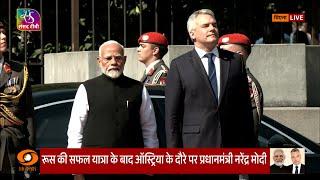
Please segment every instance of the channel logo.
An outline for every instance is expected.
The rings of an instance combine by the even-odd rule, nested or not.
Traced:
[[[31,166],[38,162],[39,158],[37,153],[35,151],[30,149],[28,149],[20,151],[17,155],[17,159],[20,164],[24,166]]]
[[[19,8],[18,7],[16,16],[17,24],[17,29],[21,31],[41,31],[41,17],[39,13],[35,9],[23,8]]]
[[[305,14],[303,13],[297,14],[297,13],[295,14],[272,14],[272,22],[305,22]]]

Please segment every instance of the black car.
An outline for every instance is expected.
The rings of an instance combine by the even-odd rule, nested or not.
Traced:
[[[33,85],[33,96],[35,113],[36,135],[36,145],[38,148],[47,147],[67,147],[67,130],[73,102],[79,83],[67,83],[63,84]],[[264,116],[261,124],[259,138],[259,146],[267,148],[270,147],[296,147],[305,149],[305,155],[306,169],[307,173],[320,173],[320,145],[312,141],[300,134],[289,128],[266,116]],[[158,128],[158,135],[161,148],[166,146],[165,137],[165,131],[164,120],[165,116],[164,107],[165,103],[164,88],[163,86],[148,86],[147,88],[152,100],[155,110]]]

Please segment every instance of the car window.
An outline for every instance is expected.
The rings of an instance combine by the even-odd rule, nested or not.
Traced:
[[[291,139],[290,139],[283,133],[280,132],[282,131],[278,131],[273,127],[266,123],[262,123],[260,127],[259,135],[258,139],[259,143],[259,147],[263,147],[270,148],[274,147],[291,148],[296,147],[298,148],[302,146],[300,146],[295,142]]]
[[[36,145],[38,148],[45,147],[67,147],[67,130],[71,111],[73,102],[66,102],[62,103],[40,108],[36,108],[35,112],[36,136]]]

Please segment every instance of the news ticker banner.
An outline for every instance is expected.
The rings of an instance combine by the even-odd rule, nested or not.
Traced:
[[[42,148],[40,151],[40,174],[244,174],[270,174],[270,149],[266,148],[203,148],[126,148],[85,148],[77,149],[55,148]]]

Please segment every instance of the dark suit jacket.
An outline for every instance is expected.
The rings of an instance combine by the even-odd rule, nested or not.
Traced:
[[[208,76],[198,55],[194,49],[178,57],[172,61],[167,79],[167,85],[165,90],[166,100],[165,104],[167,145],[169,147],[222,147],[245,147],[254,146],[255,143],[253,131],[253,122],[246,71],[239,55],[221,50],[219,52],[220,60],[220,96],[218,104],[214,100],[214,94]]]
[[[298,174],[305,174],[305,166],[306,165],[302,164],[301,165],[300,173]],[[294,172],[293,171],[293,164],[292,164],[288,166],[289,172],[290,173]]]

